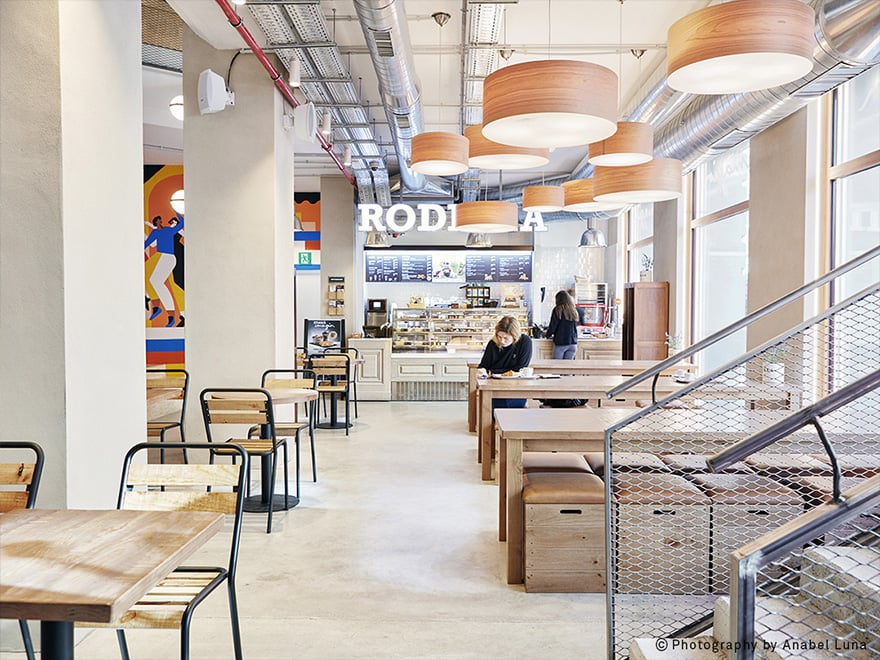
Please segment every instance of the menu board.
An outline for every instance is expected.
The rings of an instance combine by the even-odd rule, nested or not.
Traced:
[[[440,252],[433,252],[432,267],[433,265],[432,282],[457,282],[464,283],[466,279],[465,253],[448,251]]]
[[[393,254],[381,254],[366,253],[366,282],[396,282],[401,281],[401,257]]]
[[[519,253],[503,255],[498,255],[498,281],[507,282],[513,281],[524,282],[529,282],[532,278],[532,257],[531,253],[524,253]]]
[[[468,282],[488,282],[499,281],[498,276],[498,259],[497,255],[487,254],[483,253],[481,254],[468,254],[466,262],[466,277]]]
[[[432,269],[432,258],[430,254],[419,254],[404,254],[399,257],[400,267],[400,274],[399,281],[405,282],[418,281],[424,282],[431,281]]]

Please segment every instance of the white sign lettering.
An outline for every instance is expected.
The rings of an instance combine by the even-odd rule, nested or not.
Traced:
[[[357,229],[361,232],[380,231],[405,232],[414,228],[418,231],[435,232],[446,228],[448,223],[450,229],[455,228],[455,205],[443,205],[427,203],[415,205],[418,212],[418,225],[416,221],[416,211],[408,204],[394,204],[385,211],[380,204],[357,204],[359,219]],[[528,211],[523,224],[518,230],[524,232],[547,231],[541,213],[536,211]]]

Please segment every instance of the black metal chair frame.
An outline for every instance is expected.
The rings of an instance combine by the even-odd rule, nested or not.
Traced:
[[[30,509],[34,508],[39,487],[45,456],[43,451],[39,444],[28,441],[0,441],[0,450],[28,450],[34,452],[34,463],[33,474],[29,484],[24,485],[27,496],[25,508]],[[35,654],[28,624],[26,620],[19,620],[19,626],[26,655],[28,660],[35,660]]]
[[[185,416],[187,403],[190,378],[187,370],[179,368],[170,368],[168,369],[147,369],[145,373],[166,374],[182,374],[184,378],[183,395],[179,420],[175,421],[152,421],[148,420],[148,431],[151,425],[154,430],[159,430],[160,434],[159,436],[161,444],[165,442],[165,432],[178,427],[180,436],[181,443],[185,443]],[[160,451],[160,462],[164,464],[165,460],[164,447]],[[182,451],[185,464],[188,462],[186,447]]]
[[[351,425],[350,405],[351,399],[352,355],[345,349],[335,351],[328,351],[322,354],[311,356],[309,363],[309,368],[316,372],[318,383],[318,389],[319,395],[328,394],[334,396],[341,391],[326,391],[322,392],[320,388],[320,383],[330,381],[335,385],[339,376],[328,376],[321,373],[322,369],[327,369],[333,367],[322,366],[314,367],[314,360],[319,360],[325,358],[339,357],[343,358],[344,367],[336,367],[345,369],[344,379],[345,385],[344,395],[345,393],[345,434],[349,436],[349,429]],[[325,407],[324,413],[326,416],[326,398],[324,401]]]
[[[261,385],[264,389],[268,380],[274,375],[288,375],[294,378],[312,379],[312,389],[316,389],[317,378],[313,370],[306,368],[297,369],[271,369],[264,371],[261,377]],[[308,425],[310,444],[313,482],[317,482],[316,469],[315,440],[315,429],[317,410],[316,401],[308,401],[307,405]],[[295,433],[296,455],[296,471],[297,497],[299,497],[300,451],[300,434],[303,428],[297,428]],[[296,422],[280,422],[276,420],[276,433],[279,433],[277,428],[296,424]],[[249,430],[249,435],[254,432],[253,428]]]

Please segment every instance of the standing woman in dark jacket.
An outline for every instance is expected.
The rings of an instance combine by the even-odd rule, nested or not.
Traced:
[[[513,316],[503,316],[495,326],[495,335],[487,344],[480,362],[478,374],[482,377],[492,374],[503,374],[507,372],[516,372],[529,365],[532,353],[532,347],[531,338],[522,332],[518,321]],[[493,409],[498,407],[515,408],[525,407],[526,399],[495,399],[493,401]]]
[[[560,290],[556,295],[555,299],[556,305],[553,309],[547,331],[548,338],[552,338],[554,342],[553,359],[575,359],[578,339],[577,325],[579,319],[578,312],[570,295],[565,290]]]

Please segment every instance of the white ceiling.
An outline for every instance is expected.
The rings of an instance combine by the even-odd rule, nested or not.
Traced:
[[[550,58],[585,60],[605,66],[620,74],[621,113],[638,100],[640,90],[657,68],[665,63],[666,29],[677,19],[710,3],[703,0],[521,0],[504,3],[505,17],[499,43],[487,47],[513,49],[507,64]],[[471,0],[396,0],[405,4],[415,67],[420,83],[425,130],[460,131],[461,108],[462,20]],[[320,6],[331,34],[337,45],[375,125],[375,133],[380,143],[392,143],[383,110],[379,105],[378,83],[352,0],[321,0]],[[180,76],[145,68],[144,81],[145,162],[182,162],[181,124],[170,116],[166,103],[180,91]],[[219,49],[237,49],[246,46],[214,0],[171,0],[170,5],[197,34]],[[338,173],[337,167],[318,145],[301,142],[296,147],[296,178],[298,191],[319,191],[318,176]],[[586,146],[555,150],[550,164],[542,170],[504,173],[504,183],[570,173],[586,154]],[[245,8],[241,10],[246,24],[259,42],[263,34]],[[431,16],[436,12],[446,12],[452,17],[442,29]],[[485,173],[484,185],[497,185],[497,174]],[[393,148],[388,146],[388,169],[395,169]],[[631,47],[646,50],[639,60],[630,53]]]

